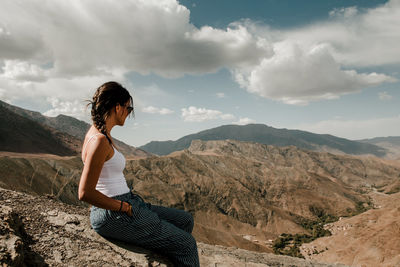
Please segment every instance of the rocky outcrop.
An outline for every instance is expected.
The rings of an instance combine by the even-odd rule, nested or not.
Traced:
[[[0,218],[0,262],[8,264],[17,266],[22,264],[24,256],[23,249],[23,241],[19,235],[21,235],[20,231],[21,223],[20,219],[17,214],[13,212],[13,209],[7,206],[0,205],[0,211],[1,209]]]
[[[172,266],[168,259],[149,251],[122,242],[104,239],[92,230],[88,221],[89,211],[85,208],[65,204],[45,196],[37,197],[0,188],[0,247],[0,263],[4,266]],[[199,251],[201,266],[255,266],[314,266],[318,267],[329,266],[342,266],[344,265],[325,264],[294,258],[263,253],[252,252],[236,248],[210,245],[199,243]]]

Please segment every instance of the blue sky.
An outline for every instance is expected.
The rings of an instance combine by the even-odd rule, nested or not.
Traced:
[[[6,0],[0,14],[0,100],[52,116],[62,113],[90,122],[89,112],[84,110],[84,100],[89,99],[98,85],[109,80],[117,80],[127,87],[135,98],[136,118],[127,121],[125,127],[114,127],[112,135],[134,146],[139,146],[153,140],[175,140],[185,135],[226,124],[263,123],[277,128],[300,129],[318,133],[327,133],[351,139],[399,135],[400,127],[399,98],[400,34],[396,27],[400,22],[400,1],[357,1],[353,0],[321,1],[254,0],[250,1],[226,0],[210,1],[134,0],[111,3],[102,0],[37,2],[20,0],[21,4]]]

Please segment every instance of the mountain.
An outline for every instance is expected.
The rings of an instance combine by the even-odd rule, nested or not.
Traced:
[[[207,141],[195,140],[188,149],[172,153],[167,156],[127,160],[126,168],[124,172],[128,185],[133,185],[134,191],[153,204],[178,208],[190,211],[195,217],[194,235],[198,241],[214,245],[233,246],[244,249],[261,252],[271,252],[280,235],[294,235],[300,237],[325,235],[321,224],[337,219],[341,216],[353,216],[374,207],[374,203],[368,193],[374,190],[386,195],[393,195],[400,191],[400,164],[374,157],[361,157],[303,150],[293,147],[279,147],[233,140]],[[77,192],[82,163],[79,157],[33,156],[28,157],[23,155],[0,156],[0,187],[40,195],[50,195],[69,204],[84,205],[77,198]]]
[[[308,233],[307,229],[303,227],[305,221],[316,221],[323,214],[331,216],[348,216],[364,209],[369,200],[363,193],[376,186],[385,191],[398,182],[400,167],[385,164],[381,159],[340,155],[302,150],[295,147],[279,147],[231,140],[219,141],[205,141],[195,140],[187,150],[172,153],[167,156],[131,161],[127,165],[127,179],[132,180],[136,190],[144,196],[159,204],[166,204],[195,211],[199,231],[232,232],[234,228],[237,236],[253,235],[261,245],[283,233]],[[209,236],[208,242],[216,241],[219,234]]]
[[[400,216],[399,201],[400,203],[400,193],[390,195],[372,191],[371,195],[374,201],[375,208],[366,212],[350,218],[343,218],[339,221],[326,225],[332,234],[331,236],[318,239],[301,247],[301,251],[306,259],[312,259],[324,262],[339,262],[353,266],[376,266],[385,267],[400,266],[400,224],[398,219]]]
[[[193,140],[199,139],[204,141],[211,140],[222,140],[231,139],[240,141],[255,142],[263,144],[278,146],[288,146],[292,145],[302,149],[317,151],[324,151],[339,154],[353,154],[355,155],[370,154],[380,157],[386,156],[386,149],[371,144],[354,141],[325,134],[316,134],[298,130],[278,129],[261,124],[249,124],[244,126],[234,125],[227,125],[214,128],[197,133],[185,136],[175,141],[153,141],[139,148],[152,153],[162,155],[166,155],[174,151],[178,151],[188,148]]]
[[[13,112],[1,105],[0,106],[0,111],[1,115],[0,120],[0,150],[5,151],[25,153],[39,153],[52,154],[64,156],[74,155],[79,146],[79,140],[65,133],[56,130],[52,128],[29,119]]]
[[[387,150],[387,157],[391,159],[400,159],[400,136],[391,136],[387,137],[378,137],[370,139],[357,140],[360,142],[372,144],[383,148]]]
[[[46,153],[60,155],[67,155],[78,154],[80,152],[85,135],[90,126],[88,123],[79,120],[65,115],[59,115],[56,117],[48,117],[41,114],[41,113],[24,109],[8,104],[0,100],[0,108],[9,110],[6,112],[9,114],[8,119],[13,120],[13,118],[18,118],[18,120],[30,121],[35,122],[35,125],[41,125],[41,127],[46,129],[51,132],[56,133],[61,136],[57,139],[60,144],[65,146],[65,142],[74,152],[69,151],[68,153],[60,154],[60,152],[56,153],[52,153],[50,149],[48,152],[34,152],[37,151],[41,151],[41,149],[32,150],[32,149],[15,148],[8,140],[10,138],[18,140],[20,129],[25,129],[22,127],[16,127],[13,131],[9,130],[3,133],[5,143],[10,143],[8,146],[0,146],[0,151],[6,151],[32,153]],[[115,143],[120,151],[127,157],[146,157],[152,155],[147,152],[128,145],[114,138]],[[8,121],[4,119],[2,122],[4,132],[7,127]],[[46,142],[46,138],[37,143],[38,146]],[[29,140],[29,131],[25,131],[27,140]]]
[[[152,251],[123,242],[104,238],[92,230],[89,221],[89,210],[86,208],[67,205],[47,196],[39,197],[0,188],[0,266],[126,266],[147,267],[152,266],[167,267],[172,265],[168,259]],[[198,247],[200,264],[204,267],[227,266],[247,266],[252,267],[273,266],[288,267],[292,266],[303,267],[346,267],[341,264],[334,264],[320,263],[313,261],[267,253],[259,253],[231,247],[214,246],[198,242]]]

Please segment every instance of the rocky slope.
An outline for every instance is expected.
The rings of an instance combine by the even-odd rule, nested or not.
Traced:
[[[88,221],[89,213],[87,209],[69,205],[44,197],[36,197],[0,188],[0,265],[5,266],[142,266],[172,266],[167,259],[150,251],[135,247],[126,243],[104,239],[92,230]],[[250,267],[273,266],[279,267],[292,266],[338,267],[343,265],[317,263],[317,262],[282,256],[277,256],[272,254],[251,252],[231,247],[214,246],[198,243],[201,266],[246,266]]]
[[[31,120],[12,112],[0,105],[0,111],[1,115],[0,120],[0,150],[4,151],[32,153],[45,153],[65,156],[70,155],[74,155],[79,148],[79,141],[66,133],[60,132],[54,129]]]
[[[311,233],[303,227],[325,215],[336,216],[346,216],[355,214],[366,209],[371,201],[363,193],[377,186],[383,191],[388,190],[399,181],[400,168],[375,158],[361,158],[306,151],[291,147],[283,148],[229,140],[227,141],[193,141],[189,149],[162,157],[157,157],[127,162],[126,177],[135,185],[135,189],[148,199],[156,203],[178,207],[193,211],[198,222],[198,227],[195,232],[202,241],[217,244],[224,244],[225,240],[236,242],[241,239],[243,248],[261,251],[271,248],[271,241],[283,233]],[[230,238],[225,237],[229,232]]]
[[[386,149],[388,151],[386,157],[390,159],[399,160],[400,158],[400,136],[391,136],[387,137],[378,137],[370,139],[357,140],[360,142],[367,143],[379,146]]]
[[[62,156],[71,155],[76,155],[80,153],[85,135],[90,126],[87,123],[65,115],[60,115],[56,117],[47,117],[38,112],[23,109],[0,101],[0,109],[2,116],[0,119],[0,151],[4,151],[26,153],[41,153],[58,155]],[[115,143],[120,151],[128,158],[138,158],[150,156],[151,154],[142,150],[128,145],[120,141],[115,139]]]
[[[399,220],[400,216],[400,193],[389,195],[374,191],[370,194],[374,201],[375,208],[359,215],[349,218],[342,218],[340,221],[324,226],[331,231],[332,236],[322,238],[307,244],[303,244],[301,251],[306,258],[327,262],[339,262],[353,266],[378,266],[383,267],[396,266],[400,266],[400,224]]]
[[[326,216],[336,217],[356,214],[364,211],[373,204],[368,192],[375,190],[385,193],[397,193],[400,189],[400,164],[372,157],[342,156],[301,150],[294,147],[278,147],[229,140],[227,141],[194,141],[189,149],[161,157],[154,157],[127,161],[125,173],[129,185],[133,185],[135,190],[147,200],[153,203],[184,209],[193,213],[196,221],[194,235],[198,241],[214,245],[233,246],[248,250],[263,252],[272,252],[272,242],[282,233],[301,234],[312,234],[313,229],[308,226]],[[70,204],[83,205],[77,199],[77,187],[82,167],[79,157],[22,157],[0,156],[0,186],[10,189],[34,193],[39,195],[48,194]]]
[[[185,136],[175,141],[153,141],[139,148],[149,152],[160,155],[166,155],[170,153],[188,148],[193,140],[199,139],[204,141],[215,140],[224,140],[229,139],[241,141],[252,142],[283,147],[292,145],[302,149],[339,154],[352,154],[356,155],[369,154],[381,157],[385,156],[387,152],[385,148],[379,147],[372,144],[359,142],[333,136],[326,134],[316,134],[309,132],[297,130],[278,129],[262,124],[249,124],[244,126],[234,125],[226,125],[206,130],[193,134]]]

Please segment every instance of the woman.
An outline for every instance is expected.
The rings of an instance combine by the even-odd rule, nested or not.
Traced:
[[[153,250],[157,251],[169,257],[176,266],[199,266],[199,262],[196,242],[191,234],[193,227],[193,217],[187,212],[175,209],[152,205],[143,201],[141,197],[131,192],[127,185],[123,172],[125,165],[125,158],[115,147],[110,132],[115,125],[123,126],[126,118],[133,110],[133,101],[128,91],[116,82],[107,82],[98,88],[89,104],[92,108],[91,112],[93,124],[86,134],[82,151],[82,158],[84,166],[79,186],[79,199],[91,204],[90,222],[93,229],[102,236],[124,241]]]

